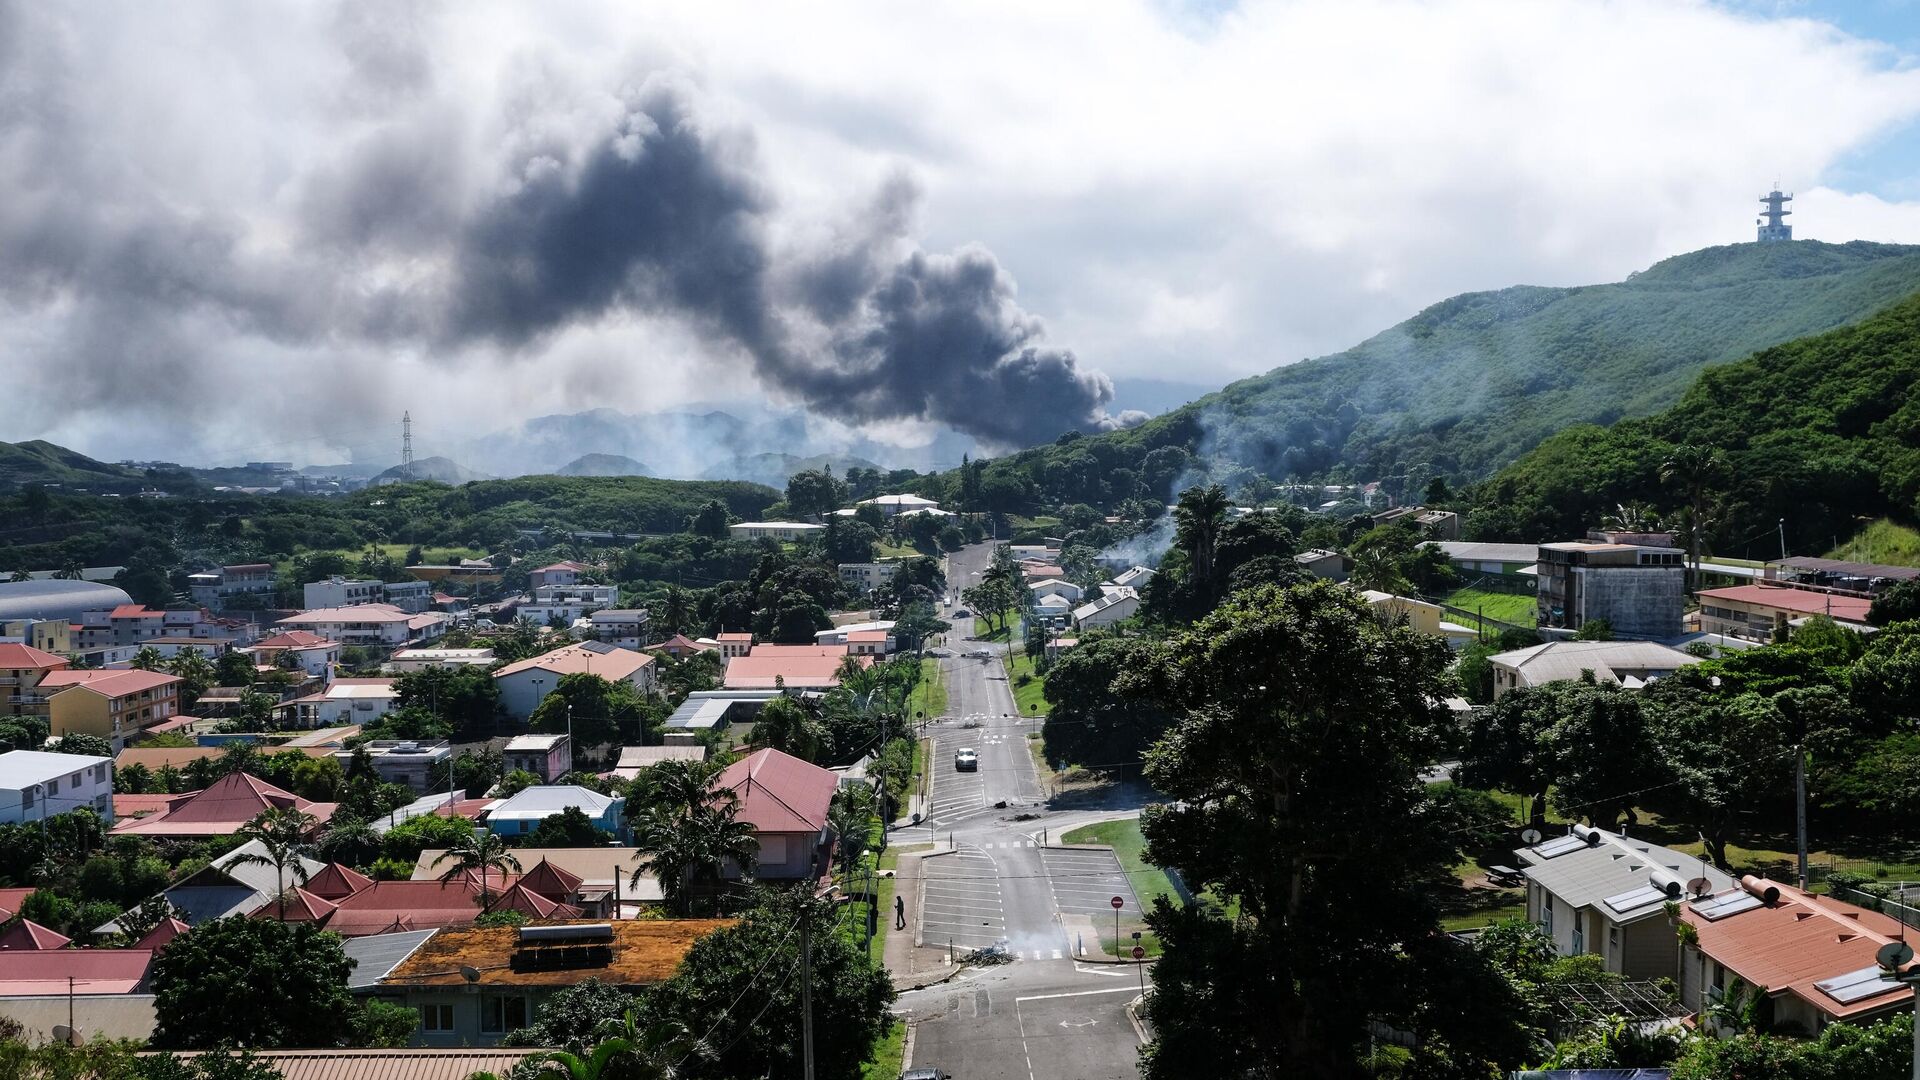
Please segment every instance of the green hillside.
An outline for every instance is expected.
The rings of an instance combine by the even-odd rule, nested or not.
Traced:
[[[0,490],[26,485],[58,484],[62,486],[117,491],[137,489],[146,478],[143,472],[101,462],[79,453],[43,440],[34,440],[17,443],[0,442]]]
[[[1703,372],[1674,406],[1651,417],[1619,423],[1608,429],[1585,424],[1550,438],[1476,491],[1468,528],[1480,538],[1529,541],[1578,535],[1621,504],[1645,503],[1670,520],[1685,502],[1677,484],[1661,481],[1661,466],[1682,443],[1715,449],[1723,460],[1710,474],[1706,520],[1709,549],[1731,557],[1777,556],[1782,518],[1790,548],[1797,553],[1824,552],[1855,533],[1862,522],[1884,517],[1911,524],[1920,511],[1920,318],[1920,295],[1914,295],[1859,324],[1761,351],[1748,359]]]
[[[1853,323],[1920,288],[1920,247],[1855,242],[1842,245],[1802,242],[1714,247],[1668,259],[1621,282],[1569,288],[1519,287],[1453,297],[1342,353],[1294,364],[1242,381],[1129,431],[1077,439],[1015,455],[988,468],[1019,487],[1020,508],[1076,502],[1111,505],[1129,497],[1158,498],[1188,454],[1249,467],[1279,482],[1345,465],[1360,479],[1390,476],[1424,462],[1428,472],[1462,480],[1485,477],[1565,427],[1649,415],[1675,403],[1701,370],[1783,342]]]

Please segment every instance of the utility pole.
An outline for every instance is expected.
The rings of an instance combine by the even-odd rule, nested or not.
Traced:
[[[802,976],[801,993],[803,1016],[803,1080],[814,1080],[814,1038],[811,996],[812,967],[811,956],[811,910],[802,915],[800,928],[802,953]]]
[[[1798,743],[1794,746],[1797,843],[1797,868],[1799,888],[1804,891],[1808,887],[1809,869],[1806,774],[1806,757],[1803,745]]]

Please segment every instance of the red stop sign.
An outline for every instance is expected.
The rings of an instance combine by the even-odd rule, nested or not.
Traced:
[[[1125,907],[1125,902],[1123,898],[1119,896],[1113,896],[1110,901],[1110,905],[1117,910]]]
[[[1132,950],[1132,955],[1134,959],[1139,960],[1144,958],[1146,954],[1144,947],[1136,945]]]

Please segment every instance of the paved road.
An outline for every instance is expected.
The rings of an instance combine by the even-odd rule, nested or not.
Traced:
[[[1138,969],[1076,963],[1061,914],[1112,914],[1102,894],[1133,895],[1112,857],[1052,851],[1037,843],[1043,826],[1057,839],[1061,819],[1045,807],[1026,737],[1039,724],[1018,719],[1001,663],[958,656],[945,660],[950,718],[928,727],[935,743],[928,834],[953,842],[954,852],[925,861],[920,942],[1006,949],[1012,962],[973,970],[952,982],[901,995],[900,1010],[916,1023],[910,1066],[935,1066],[965,1080],[1134,1080],[1138,1039],[1124,1006],[1139,994]],[[948,580],[954,589],[972,586],[991,551],[985,544],[952,555]],[[1001,646],[967,640],[968,620],[956,620],[950,646],[958,653]],[[952,753],[964,746],[979,753],[978,773],[956,773]]]

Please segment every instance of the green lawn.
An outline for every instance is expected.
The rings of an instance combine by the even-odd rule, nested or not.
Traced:
[[[1010,684],[1018,712],[1022,715],[1047,715],[1050,710],[1044,694],[1044,678],[1036,673],[1032,658],[1022,652],[1014,654],[1009,671]]]
[[[1536,621],[1536,602],[1533,595],[1521,593],[1504,593],[1469,587],[1457,590],[1441,599],[1443,603],[1469,611],[1477,611],[1487,619],[1523,626],[1534,626]],[[1453,621],[1459,617],[1449,614],[1445,617]]]
[[[926,658],[921,660],[921,678],[909,700],[908,713],[923,713],[929,719],[946,714],[948,697],[940,660],[932,658]]]
[[[903,1022],[894,1021],[883,1038],[874,1045],[871,1058],[862,1068],[861,1080],[898,1080],[904,1068],[905,1037],[906,1029]]]
[[[1920,566],[1920,532],[1882,519],[1870,523],[1853,537],[1826,554],[1826,558],[1904,566]]]
[[[1158,897],[1165,896],[1171,903],[1180,904],[1180,898],[1166,874],[1159,868],[1147,863],[1144,857],[1144,839],[1135,819],[1098,823],[1071,830],[1061,837],[1061,842],[1069,844],[1103,844],[1112,847],[1123,869],[1128,876],[1142,909],[1150,907]],[[1139,930],[1143,935],[1138,944],[1145,948],[1148,956],[1160,956],[1160,944],[1152,931],[1146,929],[1140,915],[1123,913],[1120,928],[1122,948],[1129,949],[1136,943],[1129,937],[1132,931]],[[1113,922],[1096,916],[1094,925],[1107,952],[1116,955]]]

